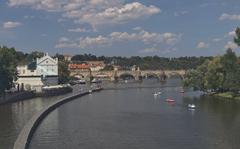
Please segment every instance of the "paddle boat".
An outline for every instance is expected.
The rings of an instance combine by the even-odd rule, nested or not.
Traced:
[[[169,98],[164,101],[168,102],[175,102],[175,100],[170,98]]]
[[[163,93],[159,91],[160,92],[156,92],[152,95],[157,96],[162,94]]]
[[[188,104],[188,108],[193,109],[195,109],[197,107],[193,104]]]

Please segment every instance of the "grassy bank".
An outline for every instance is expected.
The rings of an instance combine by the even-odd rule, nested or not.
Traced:
[[[240,95],[232,92],[225,92],[223,93],[217,93],[213,95],[215,96],[229,99],[240,100]]]

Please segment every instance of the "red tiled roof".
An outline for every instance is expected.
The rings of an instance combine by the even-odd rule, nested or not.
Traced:
[[[81,64],[69,64],[69,68],[72,69],[88,69],[91,67],[87,64],[83,64],[85,63]]]

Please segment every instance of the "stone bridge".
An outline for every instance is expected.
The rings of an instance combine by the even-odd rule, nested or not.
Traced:
[[[164,80],[171,77],[176,76],[177,76],[183,79],[186,71],[184,70],[140,70],[139,68],[135,70],[117,70],[117,69],[110,71],[96,71],[91,72],[90,70],[88,71],[73,71],[71,72],[71,76],[79,76],[83,79],[90,80],[88,79],[92,78],[109,79],[113,81],[126,77],[126,76],[134,78],[136,80],[141,80],[142,78],[146,78],[153,77],[157,78],[161,80]]]

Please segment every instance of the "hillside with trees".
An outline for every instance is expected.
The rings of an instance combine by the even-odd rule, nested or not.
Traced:
[[[111,57],[100,56],[98,57],[94,55],[88,54],[84,54],[82,55],[76,55],[72,57],[72,61],[103,61],[106,63],[105,64],[122,66],[120,67],[123,69],[130,69],[133,65],[137,65],[138,66],[143,70],[149,69],[150,70],[157,70],[161,69],[166,70],[178,70],[185,69],[183,70],[194,69],[200,65],[206,60],[208,59],[209,60],[213,58],[211,57],[188,57],[170,58],[155,56],[150,56],[142,57],[138,56],[126,57],[115,56]]]

